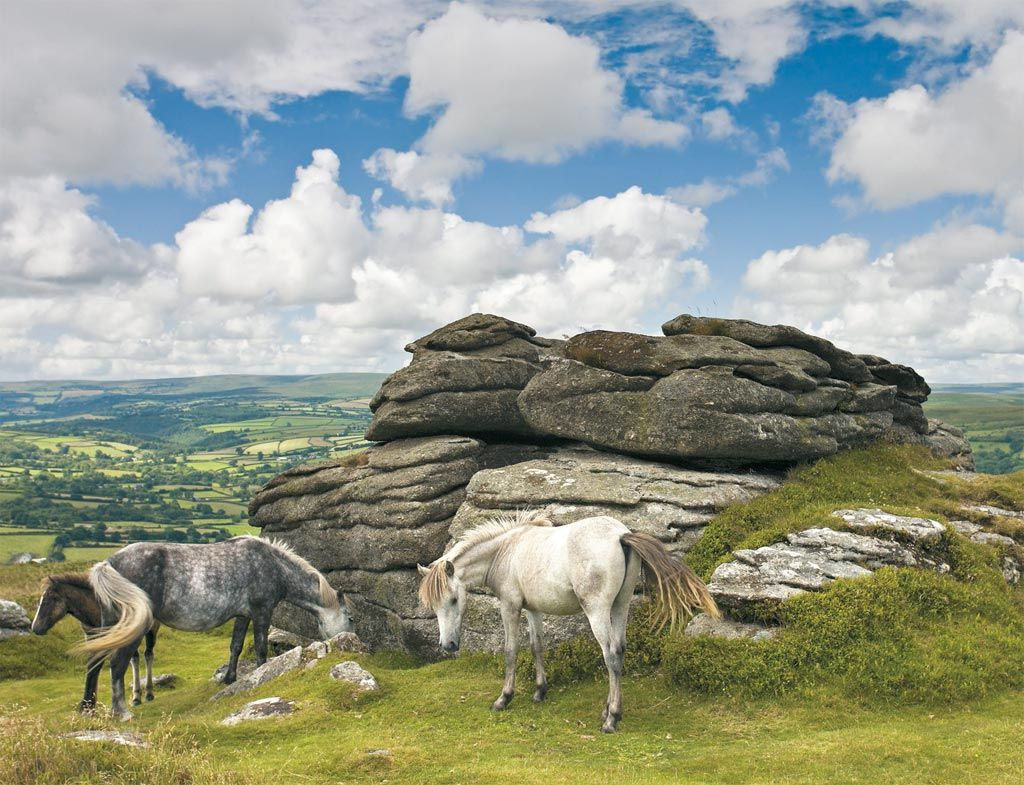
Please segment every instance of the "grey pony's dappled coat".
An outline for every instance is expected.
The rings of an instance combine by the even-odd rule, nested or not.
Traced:
[[[267,638],[272,611],[283,600],[317,615],[323,637],[351,629],[351,621],[336,592],[315,568],[281,543],[245,536],[219,543],[196,545],[146,542],[131,544],[92,568],[89,581],[102,609],[103,630],[72,650],[97,657],[111,655],[112,709],[115,716],[130,717],[124,704],[123,677],[131,650],[155,620],[177,629],[192,631],[209,630],[235,618],[226,683],[232,683],[250,619],[252,623],[258,665],[267,660]]]

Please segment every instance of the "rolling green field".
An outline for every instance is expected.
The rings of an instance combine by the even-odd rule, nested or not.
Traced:
[[[952,424],[964,430],[972,445],[978,470],[990,473],[1005,473],[1024,469],[1024,384],[1002,384],[998,385],[937,385],[924,407],[926,414]]]
[[[0,564],[19,551],[57,558],[105,553],[141,537],[179,541],[206,541],[257,531],[246,525],[247,504],[254,491],[293,463],[359,450],[367,445],[362,438],[371,417],[366,404],[384,377],[380,374],[334,374],[310,377],[266,377],[232,376],[105,383],[82,382],[40,382],[0,385],[0,524],[40,532],[28,539],[0,541]]]

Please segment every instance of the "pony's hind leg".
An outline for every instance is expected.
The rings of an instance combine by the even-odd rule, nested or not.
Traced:
[[[137,652],[139,641],[134,641],[131,645],[120,648],[110,655],[111,689],[112,696],[111,705],[111,712],[114,718],[121,720],[131,720],[133,715],[125,703],[124,676],[134,652]]]
[[[223,681],[225,685],[233,683],[236,679],[238,659],[243,648],[245,637],[248,627],[250,619],[247,617],[240,616],[235,619],[230,646],[230,653],[228,665]]]
[[[532,700],[537,703],[541,702],[545,699],[548,687],[543,662],[542,618],[539,612],[527,610],[526,614],[528,622],[531,645],[536,674],[535,689]]]
[[[624,641],[624,624],[621,632],[613,625],[611,608],[584,608],[596,639],[601,647],[609,678],[609,695],[602,714],[602,730],[609,733],[615,731],[621,716],[621,679],[625,648]]]
[[[153,686],[153,665],[154,651],[156,636],[156,627],[147,632],[146,637],[145,662],[146,664],[146,693],[145,697],[146,701],[151,701],[154,699]]]
[[[141,704],[141,690],[139,660],[138,649],[131,656],[132,680],[133,693],[132,704],[137,706]]]
[[[492,705],[492,710],[497,711],[505,709],[512,699],[514,694],[515,676],[519,642],[519,622],[521,607],[507,602],[501,602],[501,613],[505,635],[505,676],[501,694]]]

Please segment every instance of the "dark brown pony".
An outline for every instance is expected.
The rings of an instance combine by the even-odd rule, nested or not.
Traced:
[[[32,631],[38,635],[43,635],[65,616],[69,614],[79,621],[84,633],[88,636],[102,626],[100,608],[89,582],[88,573],[67,573],[47,577],[42,583],[42,596],[31,626]],[[103,660],[88,664],[83,697],[78,710],[82,713],[90,712],[95,709],[98,679]],[[147,672],[146,687],[146,701],[153,700],[152,669],[153,653],[159,622],[147,632],[145,656]],[[141,704],[141,692],[138,650],[132,656],[133,680],[133,705]]]

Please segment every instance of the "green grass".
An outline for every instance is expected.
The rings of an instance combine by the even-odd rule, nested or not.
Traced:
[[[54,533],[29,533],[25,530],[13,530],[19,533],[7,533],[13,531],[5,527],[0,534],[0,564],[6,564],[14,553],[28,552],[38,556],[46,556],[49,551],[54,539]]]
[[[355,656],[382,684],[378,695],[360,697],[326,677],[331,664],[349,656],[334,653],[311,670],[286,675],[249,694],[211,703],[210,672],[227,656],[227,630],[202,635],[163,630],[157,644],[156,671],[179,673],[181,686],[136,709],[136,720],[120,725],[104,717],[80,718],[72,712],[81,688],[79,667],[62,653],[80,634],[75,623],[64,621],[48,637],[19,640],[18,651],[0,650],[0,664],[17,657],[43,663],[45,673],[5,680],[0,705],[0,780],[7,783],[112,782],[177,782],[508,783],[716,783],[956,783],[993,785],[1016,783],[1023,763],[1024,697],[1019,692],[965,705],[932,708],[868,708],[842,700],[741,701],[688,694],[655,674],[629,678],[624,682],[626,713],[618,735],[600,734],[598,714],[607,690],[602,680],[552,686],[548,702],[537,707],[520,694],[504,714],[487,709],[501,687],[496,659],[477,655],[420,667],[400,656],[384,654]],[[219,720],[248,701],[273,694],[297,701],[293,716],[233,727],[220,726]],[[58,733],[85,728],[128,728],[143,733],[155,746],[148,751],[60,740]],[[106,679],[101,681],[101,701],[108,693]]]

